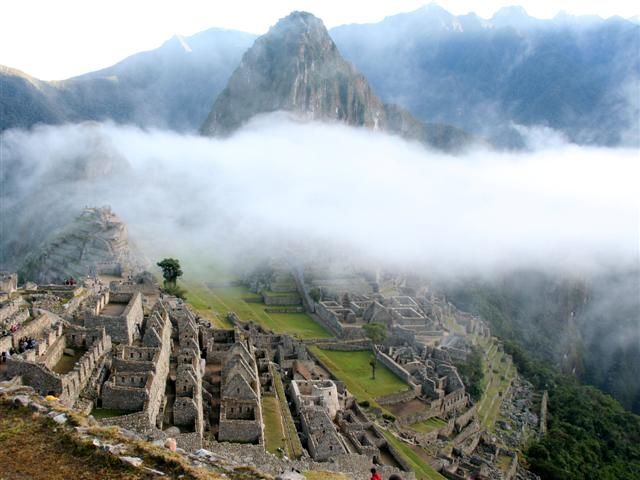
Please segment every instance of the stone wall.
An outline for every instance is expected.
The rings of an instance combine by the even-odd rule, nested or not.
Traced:
[[[411,389],[406,391],[394,394],[378,397],[376,398],[376,402],[382,406],[408,402],[416,398],[418,394],[415,389]]]
[[[169,364],[171,349],[171,321],[161,305],[150,317],[143,341],[145,345],[159,343],[158,347],[122,347],[117,350],[118,359],[115,364],[118,368],[104,385],[102,392],[102,407],[111,408],[129,411],[142,411],[150,426],[155,426],[163,399],[170,366]],[[155,351],[152,363],[153,368],[149,371],[141,371],[142,364],[147,364],[151,349]],[[137,386],[127,386],[126,379],[134,379],[129,383]],[[140,385],[137,380],[142,376],[144,384]],[[121,376],[126,378],[124,383],[120,381]],[[130,360],[124,358],[128,352]],[[135,355],[131,361],[131,353]]]
[[[26,351],[32,355],[23,355],[24,359],[17,356],[12,357],[8,362],[8,373],[12,376],[22,376],[24,383],[30,385],[42,395],[52,393],[58,397],[61,402],[70,407],[76,402],[82,390],[86,385],[102,357],[111,350],[111,341],[108,335],[104,335],[104,330],[92,332],[92,336],[96,339],[74,366],[73,370],[63,375],[53,372],[42,363],[35,363],[34,350]]]
[[[18,348],[20,338],[25,337],[29,337],[40,338],[43,332],[48,329],[55,323],[59,322],[61,319],[55,315],[49,312],[42,311],[36,318],[23,324],[21,329],[13,334],[13,347]]]
[[[410,385],[414,387],[414,383],[411,375],[408,371],[398,364],[390,357],[383,352],[381,350],[374,346],[374,351],[376,355],[376,359],[390,370],[396,375]]]
[[[263,293],[263,298],[264,304],[269,306],[276,305],[280,306],[287,305],[298,305],[302,303],[301,297],[297,293],[293,293],[288,295],[281,295],[283,294],[275,295],[271,295],[267,293]]]
[[[15,355],[7,360],[7,375],[10,377],[17,376],[21,376],[24,384],[31,386],[41,395],[49,395],[47,394],[61,395],[65,385],[61,376],[52,372],[43,365],[18,359]]]
[[[107,303],[126,303],[126,307],[122,314],[115,316],[91,313],[86,316],[85,321],[85,327],[90,328],[104,327],[114,343],[131,344],[138,334],[138,326],[142,325],[144,315],[142,305],[142,296],[140,292],[136,292],[132,294],[126,293],[113,293],[107,292],[97,299],[96,311],[100,312]]]
[[[318,463],[307,457],[297,460],[281,459],[274,455],[265,452],[262,448],[255,446],[213,442],[205,442],[204,447],[219,457],[232,460],[243,464],[260,466],[261,470],[276,477],[284,472],[290,472],[294,469],[298,471],[325,471],[341,473],[354,480],[369,480],[371,476],[370,470],[371,466],[371,457],[367,455],[356,454],[342,455],[335,455],[330,462]],[[387,478],[392,474],[398,474],[405,480],[415,480],[415,474],[410,471],[406,472],[387,466],[381,466],[377,469],[383,478]]]
[[[40,363],[44,364],[48,369],[52,369],[59,361],[63,355],[66,347],[66,336],[59,336],[47,349],[44,355],[40,359]]]
[[[3,292],[9,294],[17,290],[18,277],[16,272],[0,272],[0,292]]]
[[[103,408],[114,409],[125,411],[135,412],[142,411],[148,394],[144,388],[129,387],[118,385],[111,383],[105,383],[102,390],[102,404]]]
[[[461,430],[465,426],[475,417],[476,411],[476,405],[471,406],[467,411],[460,415],[455,418],[455,425],[458,430]]]
[[[304,313],[305,311],[303,307],[297,306],[299,307],[291,306],[283,306],[279,307],[268,307],[263,310],[267,313]]]
[[[218,437],[219,441],[224,442],[228,441],[236,443],[261,443],[262,433],[261,422],[257,422],[252,420],[241,420],[235,419],[233,420],[221,419],[220,420]]]
[[[338,343],[332,342],[322,343],[321,347],[323,350],[344,351],[366,351],[371,349],[370,341],[366,340],[361,341],[363,342],[353,343]]]
[[[336,336],[342,336],[343,332],[343,326],[338,320],[335,314],[330,310],[320,303],[314,303],[315,307],[314,308],[317,318],[320,320],[321,324]]]

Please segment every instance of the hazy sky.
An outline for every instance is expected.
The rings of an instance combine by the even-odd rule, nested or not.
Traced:
[[[65,78],[108,66],[135,52],[155,48],[176,33],[188,35],[213,27],[220,27],[258,33],[263,33],[280,18],[294,10],[310,11],[324,20],[328,27],[349,23],[376,22],[389,15],[414,10],[429,2],[424,0],[352,0],[346,1],[324,0],[237,0],[229,1],[197,0],[117,0],[103,1],[81,0],[17,0],[2,2],[0,13],[0,64],[19,69],[37,77],[48,80]],[[638,14],[640,9],[630,0],[610,0],[606,2],[593,0],[523,0],[519,2],[533,17],[550,18],[562,11],[574,14],[597,14],[604,17],[615,15],[630,17]],[[486,0],[480,3],[469,0],[442,0],[439,4],[453,13],[462,14],[473,11],[486,18],[503,6],[514,4],[518,0]]]

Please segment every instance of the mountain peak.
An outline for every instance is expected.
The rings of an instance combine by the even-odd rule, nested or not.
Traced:
[[[366,79],[349,63],[341,55],[321,20],[307,12],[294,12],[279,21],[264,35],[258,38],[253,45],[244,55],[240,64],[231,77],[226,87],[216,100],[211,111],[201,130],[203,134],[213,136],[225,136],[232,133],[257,114],[284,111],[292,112],[304,119],[336,122],[378,130],[384,130],[440,147],[449,148],[455,143],[464,143],[467,139],[463,133],[449,127],[435,130],[419,122],[409,113],[397,107],[387,106],[375,95]]]
[[[264,35],[258,38],[250,49],[245,53],[239,66],[230,78],[228,85],[216,100],[212,111],[202,129],[203,133],[211,135],[228,135],[255,115],[281,110],[294,112],[306,118],[336,120],[355,125],[364,125],[376,128],[378,120],[383,114],[383,105],[371,91],[367,82],[352,66],[342,58],[321,20],[307,12],[294,12],[279,21]]]

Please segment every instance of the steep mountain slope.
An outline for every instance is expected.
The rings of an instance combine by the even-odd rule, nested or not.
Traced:
[[[51,124],[60,123],[67,115],[66,109],[57,102],[57,90],[48,83],[40,81],[20,71],[0,65],[0,131],[13,127],[25,128],[37,123],[46,123]]]
[[[201,129],[205,135],[228,135],[257,114],[281,110],[294,112],[305,118],[337,121],[352,125],[395,133],[439,148],[452,149],[460,148],[470,143],[470,137],[454,127],[425,125],[418,121],[408,112],[396,106],[384,105],[373,92],[365,78],[350,64],[343,59],[320,19],[306,12],[295,12],[280,21],[263,36],[257,39],[253,46],[245,53],[239,66],[232,75],[227,86],[215,101],[212,111]]]
[[[40,247],[31,253],[19,270],[23,277],[41,283],[58,283],[69,277],[78,279],[88,275],[96,274],[123,275],[136,273],[142,270],[141,263],[135,259],[130,249],[127,225],[107,207],[102,208],[88,208]]]
[[[617,269],[580,276],[552,274],[531,270],[513,271],[491,280],[484,278],[459,279],[444,288],[450,300],[459,307],[482,316],[490,323],[493,333],[503,338],[516,340],[530,352],[534,358],[553,364],[564,372],[601,389],[615,397],[627,409],[640,413],[640,380],[634,367],[640,363],[640,270],[631,266],[626,269]]]
[[[180,131],[194,131],[202,124],[214,100],[223,88],[244,51],[250,46],[254,39],[253,35],[229,30],[211,29],[189,37],[174,36],[158,49],[134,55],[109,68],[70,79],[59,84],[60,99],[84,119],[112,119],[119,122],[168,128]]]
[[[524,139],[512,124],[548,126],[558,130],[576,143],[605,145],[640,144],[640,95],[640,24],[619,18],[557,16],[554,20],[536,20],[519,7],[504,8],[487,21],[474,14],[455,16],[432,4],[414,12],[392,16],[376,24],[340,26],[329,32],[342,55],[363,74],[382,101],[402,105],[421,121],[454,125],[503,145],[521,147]],[[256,36],[238,32],[213,29],[186,38],[174,37],[156,50],[136,54],[107,69],[59,82],[43,82],[0,66],[0,131],[12,126],[27,127],[37,123],[106,119],[191,132],[197,130],[210,112],[211,106]],[[420,123],[412,122],[404,128],[420,136]]]
[[[521,144],[518,133],[510,127],[512,122],[524,125],[543,125],[559,130],[575,142],[601,145],[640,144],[640,132],[637,124],[640,113],[640,99],[636,93],[640,87],[640,26],[619,18],[575,17],[560,15],[552,20],[541,20],[529,17],[523,9],[514,7],[501,10],[490,20],[484,20],[474,14],[455,16],[433,4],[413,12],[389,17],[377,24],[347,25],[332,29],[331,34],[340,50],[368,79],[384,101],[395,102],[409,109],[421,120],[450,123],[510,145]]]
[[[117,122],[174,129],[180,131],[195,131],[205,119],[215,98],[222,89],[243,53],[255,39],[253,35],[229,30],[211,29],[186,38],[175,36],[157,49],[136,54],[111,67],[62,81],[44,82],[5,67],[0,67],[0,131],[13,127],[29,127],[37,123],[52,124],[89,120],[113,120]]]

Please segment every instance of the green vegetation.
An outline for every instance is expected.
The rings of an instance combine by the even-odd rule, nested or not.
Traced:
[[[232,328],[233,326],[231,322],[226,319],[226,310],[214,310],[213,306],[216,300],[211,291],[203,284],[192,283],[188,284],[189,289],[187,295],[187,301],[199,315],[207,319],[215,326],[219,328]]]
[[[413,424],[408,427],[417,432],[424,433],[428,433],[434,430],[439,429],[447,425],[447,422],[437,417],[433,417],[424,421]]]
[[[243,299],[251,299],[260,300],[261,296],[251,292],[244,286],[222,287],[210,287],[204,284],[193,287],[189,287],[193,292],[187,295],[188,300],[199,313],[209,311],[214,311],[219,322],[223,322],[227,312],[235,312],[242,321],[253,321],[277,333],[287,333],[302,338],[330,338],[331,334],[308,315],[304,313],[265,313],[265,304],[248,302]]]
[[[532,442],[525,453],[532,470],[547,480],[557,480],[569,478],[577,480],[597,479],[606,480],[640,478],[640,417],[625,410],[616,400],[593,387],[581,385],[573,378],[558,373],[538,361],[531,359],[521,347],[512,342],[506,342],[505,349],[512,357],[520,372],[528,378],[537,389],[548,388],[549,394],[548,432],[542,440]]]
[[[366,333],[367,337],[371,339],[373,343],[378,344],[382,343],[386,339],[387,333],[386,327],[384,325],[377,323],[371,323],[363,325],[363,329]]]
[[[482,425],[489,429],[492,429],[498,417],[502,400],[501,393],[505,392],[510,383],[515,372],[509,359],[504,353],[499,351],[496,343],[492,341],[489,345],[486,361],[482,362],[484,371],[483,375],[486,380],[486,386],[477,404],[477,412]]]
[[[282,422],[283,422],[282,428],[285,435],[286,447],[287,455],[291,458],[297,459],[303,455],[303,449],[290,411],[288,407],[283,384],[279,374],[271,364],[270,368],[275,388],[277,400],[279,404]]]
[[[176,284],[165,283],[164,287],[162,289],[164,293],[186,300],[187,298],[187,291],[183,288]]]
[[[369,351],[345,351],[323,350],[316,346],[310,346],[309,349],[331,370],[334,375],[345,383],[349,391],[361,402],[367,401],[373,406],[377,406],[375,398],[408,390],[408,385],[382,364],[378,364],[375,381],[371,377],[371,368],[369,363],[374,355]]]
[[[264,425],[265,441],[265,447],[268,452],[275,454],[280,450],[284,451],[287,447],[286,442],[286,438],[282,422],[282,416],[278,401],[275,396],[262,395],[262,409]]]
[[[162,269],[165,282],[165,286],[170,285],[175,286],[178,278],[184,274],[181,269],[179,260],[171,258],[166,258],[156,264]]]
[[[466,388],[466,390],[474,401],[477,401],[482,395],[484,388],[484,373],[482,355],[483,355],[482,351],[479,347],[474,346],[464,362],[457,363],[456,366]]]
[[[408,445],[396,437],[390,432],[383,430],[382,431],[388,443],[392,446],[403,456],[414,472],[418,480],[430,479],[443,480],[446,478],[441,475],[432,467],[421,459],[419,455]]]
[[[129,412],[124,411],[116,409],[96,408],[91,411],[91,415],[97,420],[101,419],[114,417],[123,415],[129,413]]]

